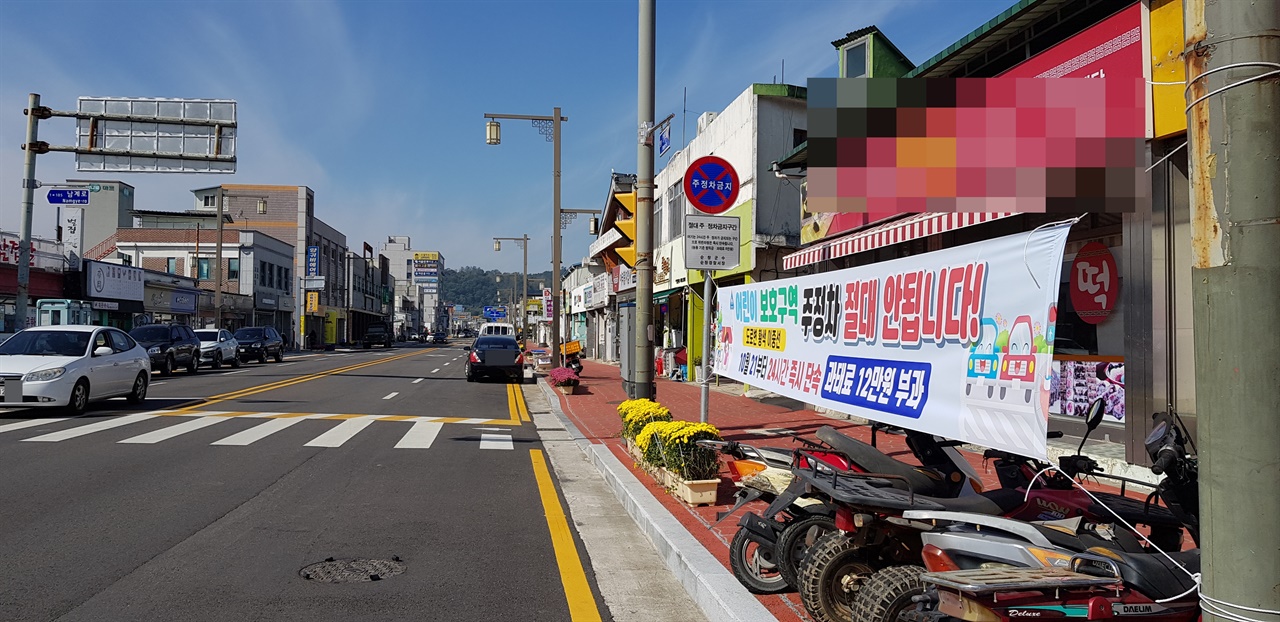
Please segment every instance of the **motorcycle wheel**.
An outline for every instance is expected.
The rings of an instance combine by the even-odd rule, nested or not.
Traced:
[[[858,591],[854,605],[855,619],[866,622],[899,622],[899,615],[917,608],[912,598],[924,593],[924,585],[920,577],[926,570],[922,567],[910,565],[889,567],[876,572],[862,586]]]
[[[867,563],[851,538],[843,532],[835,531],[825,535],[810,548],[800,566],[801,575],[799,589],[801,598],[807,612],[814,622],[848,622],[853,620],[853,604],[863,580],[874,572],[874,568]]]
[[[825,534],[835,530],[835,524],[832,518],[821,515],[802,516],[784,529],[778,539],[775,554],[779,571],[789,586],[799,586],[800,565],[807,551]]]
[[[789,591],[791,588],[777,571],[773,552],[769,547],[760,545],[749,538],[745,529],[739,529],[730,544],[730,565],[736,579],[752,593],[761,594],[776,594]]]

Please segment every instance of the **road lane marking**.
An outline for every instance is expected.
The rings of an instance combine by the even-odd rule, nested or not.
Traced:
[[[431,373],[436,373],[440,371],[440,368],[435,368],[437,369],[433,369]]]
[[[471,424],[486,424],[493,423],[493,420],[489,419],[477,418],[471,418],[459,419],[455,418],[450,421],[454,423]]]
[[[297,364],[297,362],[291,362],[287,363],[280,363],[275,365],[275,367],[281,367],[293,365]]]
[[[57,418],[39,419],[2,425],[0,425],[0,433],[34,427],[48,423],[63,421],[69,418]]]
[[[263,423],[214,442],[210,445],[231,446],[246,446],[276,432],[289,427],[304,419],[300,417],[289,417],[291,418],[273,418]],[[280,417],[285,415],[276,415]]]
[[[450,362],[447,362],[442,365],[447,366],[451,364]]]
[[[601,618],[585,574],[572,534],[552,480],[542,451],[535,449],[530,452],[534,473],[552,541],[554,551],[572,622],[599,622]]]
[[[162,385],[166,383],[166,381],[161,381],[157,382],[152,382],[148,384],[151,386],[157,386]]]
[[[145,413],[140,413],[76,427],[22,440],[26,442],[56,442],[73,438],[138,422],[157,417],[157,414]]]
[[[410,429],[393,448],[416,448],[429,449],[443,427],[442,423],[419,421],[414,423]]]
[[[495,450],[513,450],[512,436],[508,435],[492,434],[482,434],[479,448],[482,450],[490,449]]]
[[[221,375],[232,375],[244,373],[251,371],[246,369],[246,370],[235,371],[231,372],[227,372]]]
[[[424,378],[418,378],[413,381],[412,380],[412,384],[417,384],[422,382],[426,379]]]
[[[345,442],[373,423],[375,419],[362,415],[358,415],[359,418],[350,418],[304,445],[310,447],[319,447],[334,448],[342,446]]]
[[[215,416],[207,416],[129,438],[117,442],[123,444],[152,444],[229,420],[229,417]]]
[[[393,398],[399,394],[399,392],[392,392],[382,398],[384,400],[388,400]]]

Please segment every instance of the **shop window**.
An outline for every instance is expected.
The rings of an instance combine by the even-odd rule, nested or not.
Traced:
[[[238,280],[240,277],[239,273],[240,269],[240,261],[238,258],[228,259],[227,270],[227,280]]]

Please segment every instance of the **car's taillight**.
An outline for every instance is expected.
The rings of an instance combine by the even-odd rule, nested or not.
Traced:
[[[475,351],[472,351],[469,357],[469,361],[473,363],[479,363],[481,362]]]

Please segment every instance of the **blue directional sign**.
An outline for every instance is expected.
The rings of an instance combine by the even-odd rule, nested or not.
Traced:
[[[670,134],[671,130],[671,124],[666,124],[659,133],[658,138],[658,147],[659,145],[658,155],[661,156],[665,155],[670,148],[671,144],[671,138]]]
[[[507,310],[506,306],[484,306],[483,313],[484,317],[492,319],[499,319],[507,317]]]
[[[47,199],[50,204],[62,204],[85,205],[89,204],[89,190],[73,190],[53,189],[48,191]]]

